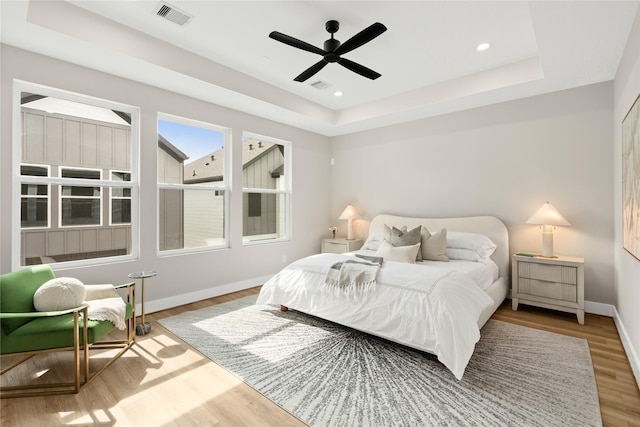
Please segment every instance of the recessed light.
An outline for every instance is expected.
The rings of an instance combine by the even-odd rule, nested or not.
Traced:
[[[340,91],[336,91],[335,93],[334,91],[334,96],[339,97],[343,95],[344,94]]]
[[[484,51],[488,50],[491,46],[491,44],[486,42],[482,42],[484,43],[480,43],[476,48],[477,51]]]

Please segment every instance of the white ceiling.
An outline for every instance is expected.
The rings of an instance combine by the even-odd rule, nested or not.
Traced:
[[[613,79],[640,3],[636,1],[292,1],[193,1],[171,0],[167,3],[196,17],[183,28],[152,13],[158,0],[92,1],[1,1],[0,6],[1,42],[163,88],[330,136],[476,107]],[[381,21],[388,29],[382,36],[343,56],[383,74],[378,80],[368,80],[336,64],[330,64],[303,84],[292,79],[322,57],[267,38],[273,29],[320,47],[328,37],[324,23],[331,18],[340,21],[340,29],[334,37],[343,42],[372,23]],[[309,85],[319,79],[332,85],[321,91]],[[484,53],[474,50],[479,42],[489,42],[493,47]],[[337,89],[345,94],[341,97],[332,96]]]

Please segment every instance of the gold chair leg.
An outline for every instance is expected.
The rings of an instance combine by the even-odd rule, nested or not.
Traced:
[[[74,375],[75,393],[78,393],[80,389],[80,362],[79,339],[79,314],[76,310],[74,313],[74,350]],[[86,325],[86,315],[83,322]]]
[[[0,375],[5,373],[19,365],[35,355],[48,352],[69,351],[74,351],[74,381],[65,383],[4,386],[0,387],[0,399],[9,398],[69,394],[78,393],[83,387],[100,374],[135,344],[135,289],[132,285],[131,293],[132,301],[132,316],[127,322],[127,331],[125,340],[117,340],[97,342],[93,344],[88,344],[88,328],[87,309],[82,310],[83,314],[82,339],[83,354],[81,360],[80,351],[80,339],[79,312],[74,312],[74,345],[71,347],[24,353],[22,355],[26,357],[8,367],[1,370]],[[89,351],[91,347],[96,349],[105,348],[118,348],[121,350],[94,374],[90,375],[90,364]],[[83,377],[81,381],[80,366],[84,361],[83,372]]]
[[[89,374],[89,355],[88,332],[88,311],[85,307],[84,314],[84,318],[85,320],[83,326],[83,342],[84,364],[84,383],[88,382]]]

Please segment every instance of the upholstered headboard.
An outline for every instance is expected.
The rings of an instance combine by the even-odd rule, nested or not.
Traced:
[[[491,257],[498,266],[501,276],[508,280],[509,276],[509,269],[510,261],[508,232],[506,227],[500,219],[490,216],[483,216],[452,218],[415,218],[384,214],[379,214],[371,221],[369,229],[369,235],[382,228],[384,224],[391,226],[399,227],[406,226],[410,229],[420,225],[424,226],[431,231],[436,231],[444,227],[449,231],[456,231],[482,234],[488,237],[496,244],[497,248]]]

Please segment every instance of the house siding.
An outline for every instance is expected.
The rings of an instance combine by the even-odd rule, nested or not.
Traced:
[[[126,126],[41,111],[23,107],[21,111],[22,135],[22,163],[38,165],[51,165],[50,176],[59,176],[62,167],[101,169],[102,179],[109,179],[110,170],[126,171],[130,173],[130,154],[131,150],[130,129]],[[101,188],[101,226],[60,227],[60,201],[59,186],[51,185],[49,189],[49,228],[23,228],[21,232],[21,265],[26,265],[34,258],[38,264],[42,259],[65,261],[91,257],[97,253],[124,255],[131,252],[131,227],[127,224],[110,226],[110,216],[109,189]]]

